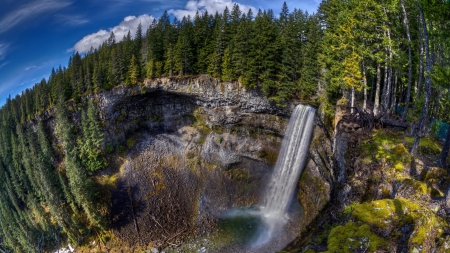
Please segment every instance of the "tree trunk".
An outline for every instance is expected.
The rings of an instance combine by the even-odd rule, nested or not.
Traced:
[[[370,75],[372,76],[371,81],[371,87],[370,91],[369,100],[372,101],[373,99],[373,93],[375,80],[375,76],[374,75]]]
[[[425,78],[424,101],[421,118],[419,124],[418,130],[416,134],[413,146],[410,153],[414,156],[417,156],[419,143],[425,129],[428,115],[430,101],[432,80],[431,79],[431,75],[433,72],[432,65],[433,67],[433,59],[431,56],[429,46],[429,39],[427,30],[427,26],[422,7],[419,0],[418,4],[419,6],[419,11],[422,23],[423,29],[423,35],[425,52],[426,60],[426,69],[428,73]]]
[[[394,83],[392,95],[391,100],[392,101],[391,104],[391,111],[393,111],[395,112],[396,105],[397,101],[397,97],[396,97],[398,81],[398,71],[395,71]]]
[[[404,101],[404,97],[403,93],[404,89],[404,86],[403,82],[400,81],[400,84],[398,84],[398,99],[396,100],[398,104],[402,104]]]
[[[363,110],[366,110],[367,106],[367,80],[365,70],[364,62],[363,60],[362,66],[363,82],[364,85],[363,90],[364,95],[363,102]]]
[[[438,161],[438,166],[442,168],[445,168],[446,166],[446,160],[450,147],[450,129],[448,129],[445,141]]]
[[[391,67],[392,61],[392,55],[393,57],[391,42],[391,36],[389,26],[386,31],[386,32],[388,39],[388,45],[386,49],[387,53],[386,56],[385,77],[385,82],[383,91],[385,91],[383,95],[384,95],[383,102],[383,106],[382,110],[386,115],[387,113],[389,108],[390,100],[391,85],[392,69],[392,65]],[[385,8],[384,7],[384,12],[387,19],[389,17],[388,16]]]
[[[379,62],[377,65],[377,78],[376,89],[375,96],[374,109],[373,111],[375,116],[377,116],[379,113],[379,109],[380,95],[381,77],[381,65]]]
[[[388,107],[389,101],[388,95],[389,97],[389,89],[390,89],[388,80],[389,78],[388,74],[387,57],[386,60],[386,64],[384,70],[384,82],[382,94],[382,100],[381,104],[382,106],[381,110],[385,115],[387,112]]]
[[[355,94],[354,87],[352,87],[351,90],[351,108],[352,106],[351,111],[352,114],[354,111],[354,109],[353,109],[355,105]]]
[[[436,100],[434,102],[434,106],[433,110],[432,117],[437,118],[437,116],[439,111],[439,107],[442,94],[442,93],[441,89],[435,91],[438,93],[436,95]]]
[[[408,84],[406,94],[404,111],[402,117],[402,121],[406,120],[406,118],[409,106],[412,77],[412,62],[411,39],[408,21],[407,14],[404,4],[404,0],[400,0],[400,2],[402,9],[404,17],[403,21],[406,28],[407,37],[408,43],[408,61],[409,59],[408,68]]]
[[[424,63],[424,49],[423,34],[420,23],[421,23],[420,16],[419,18],[419,39],[420,43],[419,60],[420,58],[419,65],[419,71],[417,87],[417,92],[415,98],[415,102],[413,106],[413,113],[415,113],[417,104],[419,100],[422,88],[423,75]]]
[[[392,99],[393,87],[392,83],[393,75],[393,70],[391,65],[388,70],[388,84],[387,103],[388,105],[386,110],[387,112],[391,110],[390,109],[392,105]],[[390,60],[392,60],[391,58]]]

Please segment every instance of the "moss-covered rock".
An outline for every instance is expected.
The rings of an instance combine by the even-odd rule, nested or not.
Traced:
[[[301,176],[298,186],[299,190],[297,194],[297,197],[301,204],[304,211],[304,217],[303,223],[306,225],[310,223],[320,212],[325,205],[329,202],[330,198],[330,186],[328,182],[322,177],[318,168],[310,161],[307,165],[304,171]]]
[[[411,200],[425,202],[431,200],[431,198],[437,196],[435,195],[439,195],[439,191],[430,186],[425,183],[424,182],[412,179],[405,179],[398,183],[400,184],[400,185],[395,195],[396,198],[402,197],[407,198]]]
[[[342,253],[365,252],[373,252],[384,249],[386,246],[384,239],[371,232],[370,226],[366,224],[349,222],[342,226],[338,226],[332,229],[330,234],[328,238],[328,253]]]
[[[427,171],[424,170],[421,176],[423,181],[424,182],[436,189],[442,192],[445,192],[450,186],[450,174],[444,169],[436,167],[431,167],[426,170]]]
[[[442,228],[447,225],[446,221],[435,214],[432,210],[409,199],[400,198],[398,199],[388,199],[373,201],[369,203],[364,203],[356,206],[352,216],[357,220],[365,223],[376,229],[385,236],[387,240],[396,243],[400,240],[405,240],[411,253],[415,249],[421,249],[425,252],[430,252],[435,246],[436,240],[442,236],[443,232]],[[400,229],[406,226],[413,228],[408,238],[404,238],[404,234]]]
[[[318,124],[314,127],[313,137],[309,149],[309,158],[299,180],[298,185],[297,197],[303,209],[302,220],[302,227],[298,229],[301,230],[313,222],[316,217],[319,216],[324,207],[329,203],[333,186],[336,179],[334,173],[334,162],[330,136],[329,135],[324,125]]]
[[[412,158],[408,151],[402,142],[401,136],[395,133],[387,131],[381,129],[374,132],[371,139],[367,140],[360,146],[362,153],[361,155],[364,162],[367,163],[373,162],[375,159],[383,163],[388,163],[392,165],[395,169],[400,171],[403,170],[403,164],[410,163]]]

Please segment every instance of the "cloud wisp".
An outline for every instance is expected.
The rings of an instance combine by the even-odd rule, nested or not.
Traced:
[[[60,24],[62,24],[66,26],[79,26],[87,23],[90,22],[89,20],[80,15],[66,15],[59,14],[55,15],[55,21]]]
[[[0,20],[0,34],[7,31],[26,20],[31,18],[39,14],[49,11],[54,11],[68,6],[72,3],[64,0],[38,0],[25,5],[13,11],[1,19]]]
[[[0,60],[2,60],[6,57],[7,51],[9,47],[9,44],[4,43],[0,43]]]
[[[9,63],[9,61],[5,62],[0,64],[0,69]]]
[[[80,53],[84,53],[90,51],[91,47],[98,48],[103,42],[109,38],[111,32],[115,33],[115,38],[117,42],[121,41],[126,34],[130,31],[131,35],[134,36],[136,32],[138,25],[141,24],[144,33],[151,23],[155,17],[145,14],[137,17],[135,16],[129,16],[125,17],[123,21],[118,25],[112,28],[107,31],[102,29],[95,33],[90,34],[86,36],[75,44],[73,48],[72,48],[67,51],[77,51]]]
[[[29,70],[37,68],[37,66],[28,66],[30,67],[26,67],[25,70],[25,71],[29,71]]]
[[[234,4],[238,4],[242,12],[245,13],[250,9],[256,10],[251,6],[238,3],[231,0],[191,0],[186,4],[185,9],[173,9],[169,10],[169,13],[175,15],[178,19],[182,19],[185,15],[186,18],[189,14],[192,17],[194,17],[197,11],[203,13],[207,10],[209,14],[213,14],[217,11],[221,14],[227,6],[230,12]]]

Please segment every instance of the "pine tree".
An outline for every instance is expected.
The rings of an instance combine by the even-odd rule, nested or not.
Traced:
[[[95,190],[92,181],[88,178],[80,160],[79,159],[79,155],[74,141],[73,132],[73,128],[67,118],[68,114],[61,99],[56,108],[56,116],[57,121],[56,128],[58,135],[60,136],[64,151],[64,162],[66,174],[69,182],[69,190],[73,195],[77,204],[81,206],[87,217],[92,224],[93,225],[100,228],[105,228],[105,223],[104,219],[98,211],[94,196],[95,196]]]
[[[183,18],[180,29],[178,40],[175,46],[174,57],[174,62],[175,68],[180,75],[184,75],[192,71],[192,67],[194,64],[194,59],[192,33],[192,23],[189,18]]]
[[[131,59],[130,67],[128,69],[127,77],[126,81],[126,85],[133,85],[137,84],[137,83],[140,78],[140,67],[137,60],[135,56],[133,55]]]
[[[94,105],[91,99],[88,103],[87,113],[83,112],[82,115],[82,137],[78,141],[78,147],[82,163],[87,170],[92,171],[96,171],[101,169],[105,167],[106,161],[102,154],[101,150],[103,150],[103,135],[98,124]]]

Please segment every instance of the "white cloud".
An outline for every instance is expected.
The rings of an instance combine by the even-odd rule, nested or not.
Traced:
[[[236,3],[239,5],[241,12],[245,13],[251,8],[255,12],[255,8],[251,6],[238,3],[231,0],[191,0],[186,4],[185,9],[179,9],[175,10],[173,9],[169,10],[169,13],[175,15],[178,19],[182,19],[185,15],[186,17],[189,15],[192,17],[194,17],[197,11],[204,13],[205,9],[209,14],[213,14],[217,11],[221,14],[227,6],[231,13],[231,11],[234,4]]]
[[[2,33],[21,23],[23,21],[30,18],[48,11],[54,11],[66,7],[72,3],[67,1],[61,0],[38,0],[31,3],[24,5],[20,8],[13,11],[0,20],[0,33]]]
[[[123,21],[118,25],[114,27],[109,29],[109,31],[103,30],[99,30],[98,32],[90,34],[86,36],[81,40],[76,43],[74,47],[67,51],[77,51],[81,53],[88,52],[91,47],[98,48],[103,42],[109,38],[110,32],[114,32],[115,36],[117,42],[121,41],[127,34],[129,30],[134,38],[136,31],[139,24],[141,24],[144,33],[151,23],[155,17],[145,14],[137,17],[135,16],[129,16],[125,17]]]

